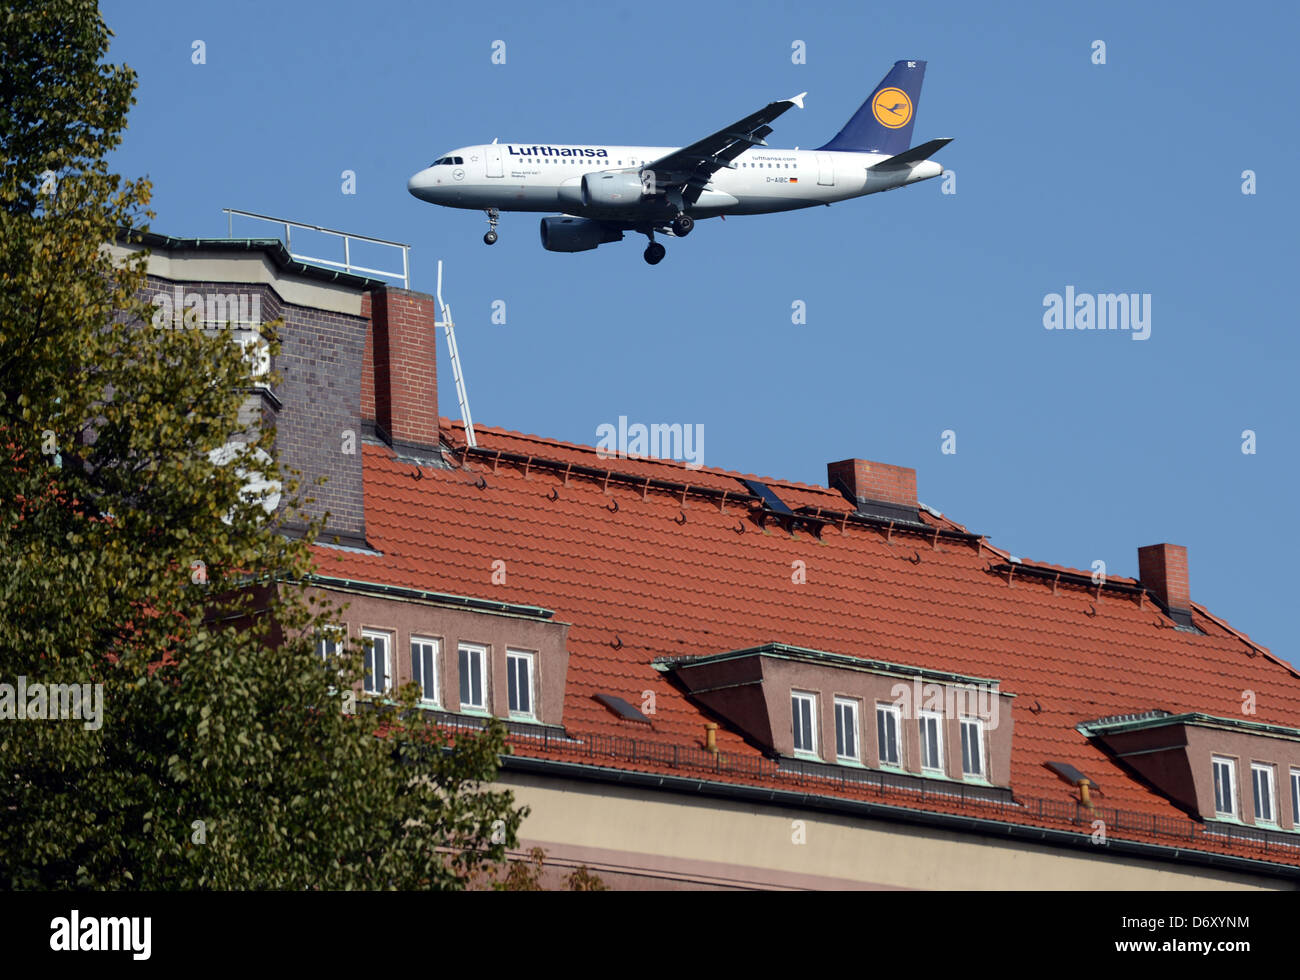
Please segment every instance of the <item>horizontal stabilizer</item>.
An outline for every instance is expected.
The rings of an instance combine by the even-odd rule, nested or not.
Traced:
[[[927,159],[951,142],[953,138],[938,138],[904,151],[868,168],[869,170],[878,171],[905,169],[918,162]]]

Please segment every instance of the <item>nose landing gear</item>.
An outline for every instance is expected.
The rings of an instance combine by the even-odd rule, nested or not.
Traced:
[[[496,243],[499,237],[496,229],[499,218],[499,210],[495,208],[488,208],[486,212],[489,224],[489,231],[483,235],[483,242],[488,245],[492,245]]]

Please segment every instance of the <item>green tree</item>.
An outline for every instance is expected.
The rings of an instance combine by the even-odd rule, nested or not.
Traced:
[[[145,292],[144,257],[117,260],[104,248],[122,229],[146,226],[149,185],[112,174],[105,158],[120,142],[136,80],[129,67],[104,64],[111,35],[92,1],[21,0],[4,4],[0,36],[0,621],[0,683],[102,685],[102,715],[85,721],[17,721],[15,694],[0,688],[0,888],[455,888],[502,860],[526,811],[514,808],[511,794],[486,789],[506,748],[502,726],[453,738],[429,725],[409,689],[386,708],[352,703],[363,651],[354,648],[326,666],[314,651],[314,632],[336,613],[307,599],[298,586],[312,571],[306,540],[277,532],[277,520],[305,520],[298,485],[286,480],[284,507],[270,517],[264,495],[248,491],[244,464],[213,454],[236,437],[274,466],[273,432],[243,431],[240,412],[250,382],[248,362],[223,331],[155,329]],[[274,350],[274,323],[264,330]]]

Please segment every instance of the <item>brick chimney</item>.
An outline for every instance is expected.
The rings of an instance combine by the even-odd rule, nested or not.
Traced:
[[[1180,625],[1192,626],[1187,549],[1183,546],[1163,543],[1138,548],[1139,577],[1142,584],[1151,591],[1173,620]]]
[[[391,287],[381,287],[363,296],[362,312],[370,321],[362,368],[361,412],[363,421],[373,424],[376,435],[391,445],[398,454],[418,458],[438,457],[439,438],[436,360],[436,302],[430,295]]]
[[[860,514],[894,520],[919,521],[915,469],[859,459],[848,459],[827,464],[828,486],[838,490],[852,503]]]

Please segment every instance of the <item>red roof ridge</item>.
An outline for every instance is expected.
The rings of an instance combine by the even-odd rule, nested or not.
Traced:
[[[661,465],[673,471],[706,473],[712,476],[730,478],[738,481],[755,480],[774,486],[830,494],[842,500],[842,496],[839,492],[820,484],[807,484],[796,480],[752,474],[705,465],[692,469],[684,461],[652,456],[627,457],[637,463]],[[475,423],[475,434],[497,435],[536,443],[545,446],[588,453],[602,465],[618,461],[624,457],[603,458],[598,456],[596,447],[587,444],[573,443],[549,437]],[[464,425],[462,421],[443,417],[439,420],[447,429],[464,431]],[[453,444],[452,448],[459,451],[464,445]],[[845,500],[847,510],[851,508]]]
[[[1233,627],[1221,618],[1212,614],[1200,603],[1192,602],[1193,610],[1226,631],[1231,635],[1262,655],[1270,661],[1287,669],[1294,676],[1300,679],[1300,671],[1295,666],[1272,653],[1269,648],[1252,640],[1246,633]]]

